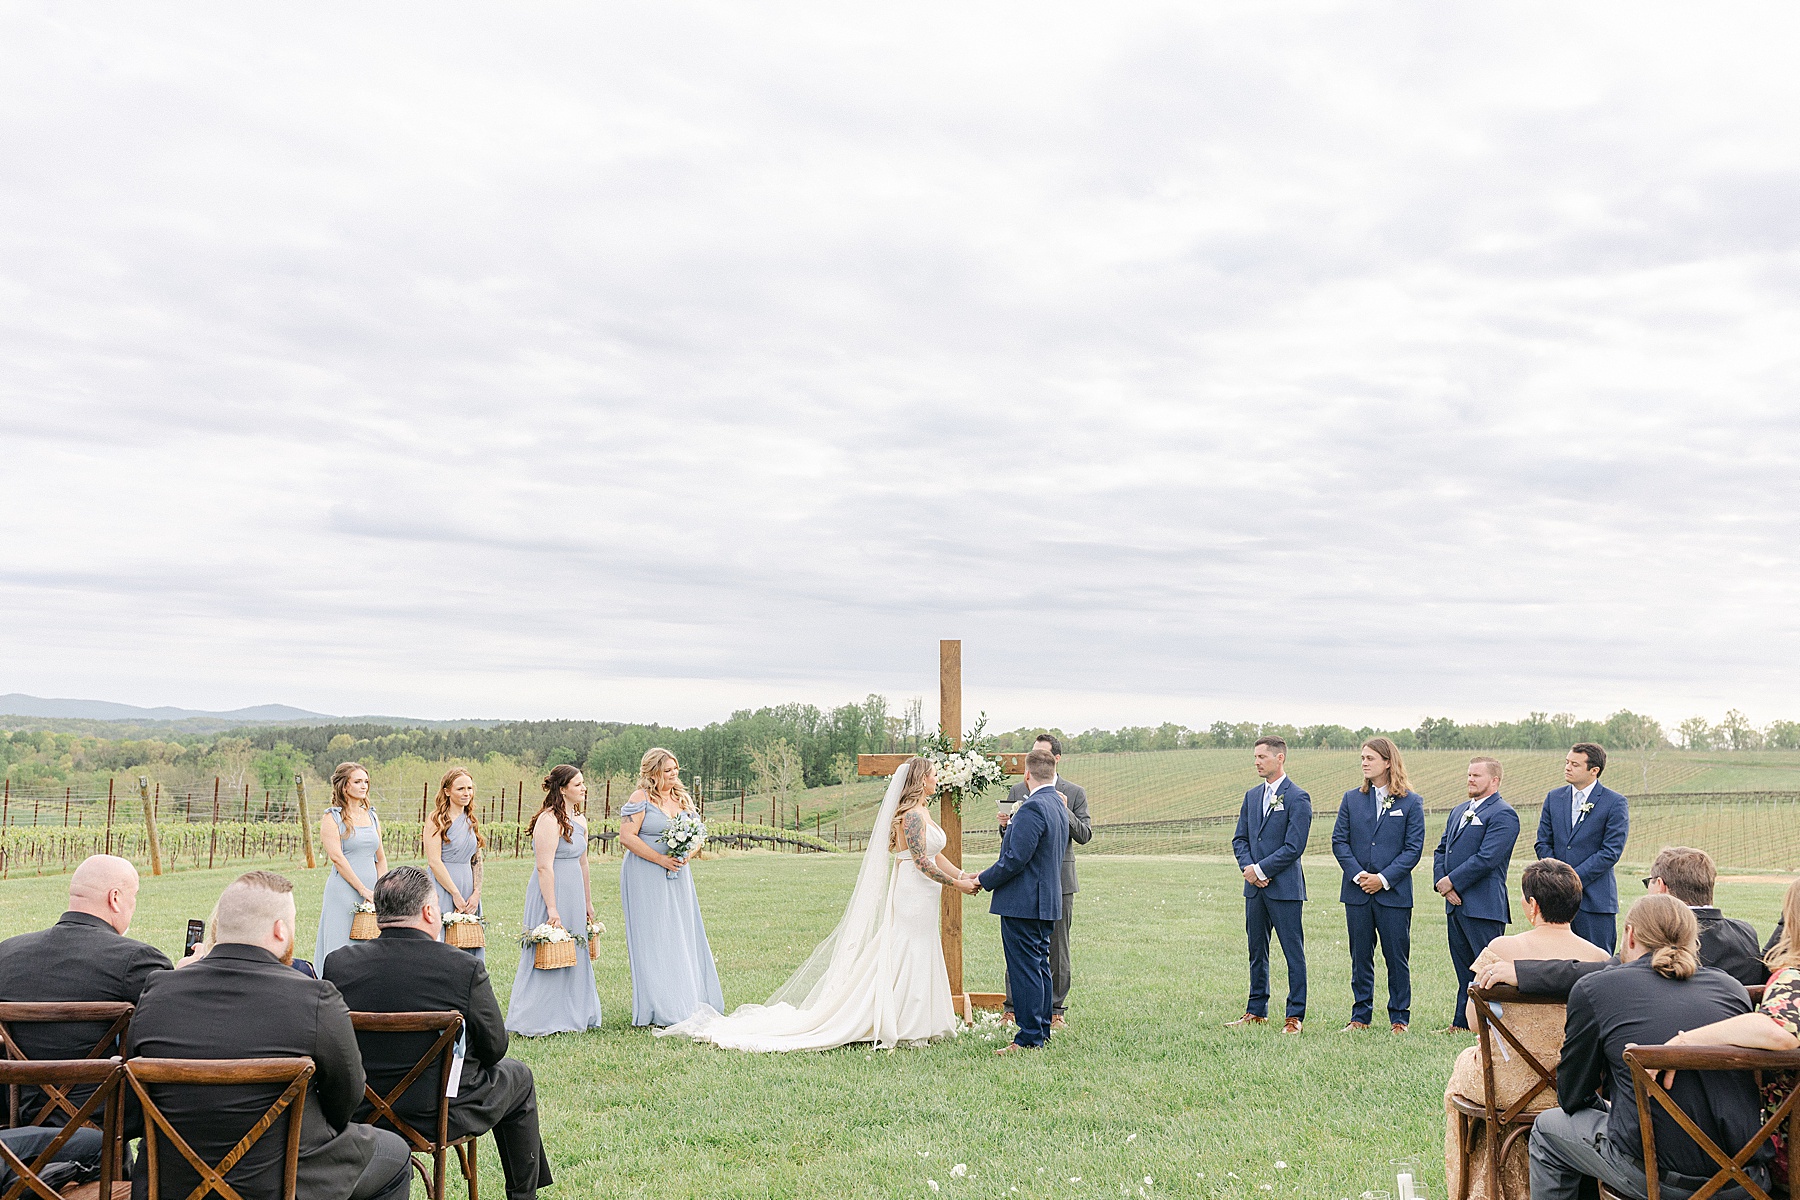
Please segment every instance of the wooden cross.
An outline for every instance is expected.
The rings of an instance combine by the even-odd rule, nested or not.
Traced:
[[[969,1020],[971,1007],[1000,1008],[1003,1002],[1003,993],[968,993],[964,992],[962,892],[946,886],[941,895],[940,932],[953,1004]],[[950,737],[955,748],[962,748],[961,640],[940,640],[940,729]],[[962,867],[962,819],[947,800],[940,802],[939,823],[948,838],[944,855],[956,866]],[[857,773],[863,776],[891,776],[913,755],[907,754],[858,754]],[[1010,775],[1024,775],[1023,754],[1001,755],[1003,770]],[[885,831],[872,831],[872,837],[883,837]]]

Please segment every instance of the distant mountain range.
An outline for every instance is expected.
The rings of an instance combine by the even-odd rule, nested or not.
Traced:
[[[242,723],[287,723],[339,719],[332,716],[281,704],[266,704],[225,711],[195,710],[170,706],[144,707],[98,700],[49,698],[13,693],[0,696],[0,714],[46,718],[134,721],[177,721],[197,718]]]
[[[16,693],[0,695],[0,728],[31,728],[109,737],[157,736],[216,733],[249,725],[285,725],[362,724],[424,728],[490,727],[502,723],[492,719],[432,720],[381,715],[333,716],[282,704],[265,704],[224,711],[197,710],[170,706],[147,707],[97,700],[40,697]]]

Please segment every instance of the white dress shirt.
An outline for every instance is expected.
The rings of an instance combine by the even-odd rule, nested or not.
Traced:
[[[1570,813],[1571,821],[1571,828],[1581,820],[1581,808],[1597,784],[1597,780],[1585,788],[1573,790]]]
[[[1265,781],[1265,789],[1262,801],[1264,818],[1268,816],[1276,799],[1279,788],[1286,778],[1284,773],[1273,780]],[[1252,868],[1259,879],[1265,880],[1268,878],[1259,865],[1253,864]]]

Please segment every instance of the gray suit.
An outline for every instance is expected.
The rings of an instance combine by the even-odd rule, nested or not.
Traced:
[[[1073,898],[1079,887],[1073,844],[1088,844],[1093,836],[1085,788],[1058,777],[1055,786],[1063,797],[1069,813],[1070,843],[1064,854],[1061,867],[1062,915],[1054,924],[1051,939],[1051,957],[1053,992],[1052,1014],[1057,1016],[1063,1015],[1071,982],[1070,931]],[[1021,781],[1012,786],[1006,800],[1015,806],[1024,801],[1029,794],[1027,782]],[[1005,1006],[1010,1011],[1013,1003],[1009,993]]]

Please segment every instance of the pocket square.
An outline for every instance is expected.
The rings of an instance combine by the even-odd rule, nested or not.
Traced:
[[[1386,814],[1391,817],[1403,817],[1405,814],[1401,811],[1396,809]]]
[[[1477,816],[1471,816],[1468,821],[1468,824],[1474,826],[1479,826],[1483,824],[1482,819]]]

